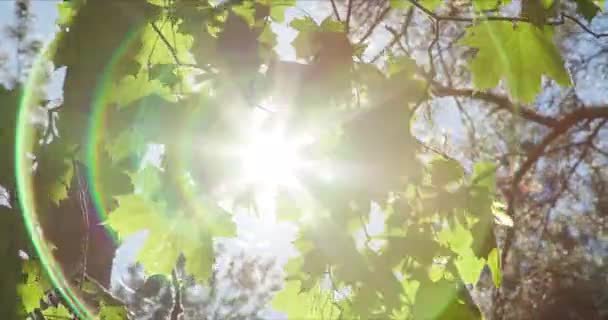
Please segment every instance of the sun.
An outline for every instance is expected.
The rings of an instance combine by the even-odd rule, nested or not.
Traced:
[[[250,139],[241,148],[241,152],[239,152],[240,164],[240,168],[242,177],[247,184],[272,189],[279,187],[284,187],[289,188],[297,185],[297,173],[305,164],[304,160],[299,153],[301,146],[295,139],[290,139],[280,132],[276,131],[270,133],[260,132],[252,135]]]

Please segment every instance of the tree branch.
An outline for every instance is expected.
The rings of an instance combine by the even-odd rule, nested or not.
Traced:
[[[209,73],[214,73],[209,67],[197,64],[185,63],[181,62],[178,56],[177,51],[171,44],[167,38],[153,21],[151,21],[150,24],[153,29],[157,34],[163,43],[171,54],[174,60],[176,65],[183,67],[188,67],[199,68]]]
[[[595,107],[581,108],[573,111],[567,114],[560,119],[553,128],[553,131],[547,135],[543,139],[529,154],[525,161],[515,173],[511,185],[511,193],[507,200],[507,214],[514,220],[514,224],[517,225],[517,217],[514,213],[515,209],[515,198],[517,194],[519,183],[526,174],[538,160],[542,157],[547,146],[563,134],[567,132],[578,123],[583,120],[590,120],[603,118],[608,119],[608,106],[602,107]],[[514,236],[515,228],[511,228],[507,232],[501,256],[501,261],[503,261],[503,268],[506,264],[508,255]]]
[[[592,150],[593,142],[599,133],[602,127],[608,122],[608,117],[600,122],[588,136],[582,144],[579,144],[585,146],[574,164],[567,173],[566,177],[562,180],[560,190],[552,197],[551,202],[551,206],[554,207],[556,202],[568,187],[568,183],[579,166],[582,161],[586,158],[588,154],[591,148]],[[549,208],[545,214],[543,225],[541,230],[539,234],[539,239],[543,240],[542,239],[547,229],[549,222],[549,218],[551,210]],[[538,251],[540,248],[540,241],[536,250]]]
[[[521,116],[526,119],[542,125],[553,128],[557,126],[558,120],[551,117],[539,114],[532,110],[524,107],[519,107],[513,104],[508,97],[502,96],[487,92],[476,91],[471,89],[462,89],[446,87],[437,82],[434,82],[432,88],[434,95],[440,97],[453,96],[453,97],[457,96],[483,100],[495,104],[499,110],[504,110]]]
[[[448,16],[441,16],[426,8],[416,0],[408,0],[411,4],[436,21],[449,21],[473,23],[477,21],[497,21],[522,22],[531,23],[528,18],[516,16],[490,16],[470,17]],[[559,20],[547,21],[546,25],[550,25],[555,26],[564,24],[566,19],[573,21],[586,32],[596,38],[608,37],[608,33],[596,33],[576,18],[562,12]]]

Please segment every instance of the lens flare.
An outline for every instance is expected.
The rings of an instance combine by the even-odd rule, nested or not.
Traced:
[[[48,63],[52,61],[56,42],[61,40],[61,35],[44,45],[30,71],[27,81],[23,86],[16,128],[15,157],[18,198],[25,226],[40,263],[53,285],[63,297],[67,305],[79,319],[95,319],[96,310],[87,303],[80,286],[73,281],[73,274],[67,272],[57,256],[58,246],[49,240],[50,234],[44,227],[54,222],[54,217],[49,217],[57,207],[49,211],[49,205],[40,202],[49,196],[42,193],[34,178],[38,173],[33,160],[36,156],[36,150],[43,149],[48,141],[40,141],[40,125],[32,122],[32,114],[38,109],[47,81]],[[140,34],[141,26],[133,26],[132,30],[125,35],[122,44],[115,50],[98,79],[90,104],[92,110],[86,119],[86,132],[70,133],[82,136],[82,144],[74,147],[74,150],[80,150],[79,160],[91,171],[82,174],[89,188],[85,191],[93,201],[96,207],[94,220],[102,221],[106,219],[107,208],[102,205],[105,196],[99,192],[97,177],[99,176],[96,152],[97,148],[96,143],[104,116],[107,101],[102,99],[109,87],[111,70],[129,46]],[[70,240],[77,244],[84,240],[75,238]],[[111,230],[107,230],[107,236],[113,237]],[[60,110],[58,121],[63,121]],[[57,142],[52,140],[48,146]],[[90,241],[97,241],[92,237]]]

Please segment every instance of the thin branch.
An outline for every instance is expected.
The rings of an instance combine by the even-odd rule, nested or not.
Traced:
[[[182,305],[181,288],[180,280],[178,276],[177,271],[174,269],[172,272],[172,280],[174,288],[175,294],[174,305],[172,310],[171,313],[170,319],[173,320],[178,320],[180,315],[183,313]]]
[[[446,159],[454,161],[459,162],[458,160],[444,152],[445,151],[440,150],[435,147],[428,144],[418,139],[415,139],[415,142],[423,148],[432,153],[434,153],[441,156]]]
[[[358,42],[358,45],[362,44],[368,38],[369,38],[378,25],[382,22],[388,13],[390,12],[391,8],[389,5],[388,7],[383,10],[380,14],[374,21],[370,27]]]
[[[369,61],[369,63],[374,63],[396,44],[398,44],[401,49],[407,54],[409,55],[409,53],[402,45],[400,40],[402,37],[406,37],[409,26],[412,20],[413,12],[413,8],[410,8],[405,16],[405,21],[401,28],[401,32],[398,32],[389,26],[385,26],[385,29],[390,32],[394,36],[390,43],[385,46],[380,52]]]
[[[434,20],[433,22],[432,20],[433,26],[434,36],[432,41],[427,49],[428,59],[429,59],[430,73],[430,78],[427,79],[433,79],[435,76],[436,72],[435,68],[433,55],[432,51],[434,46],[438,44],[439,38],[439,36],[440,20]]]
[[[461,114],[462,121],[464,126],[468,127],[467,132],[471,145],[471,158],[476,158],[474,157],[479,154],[476,152],[477,148],[476,133],[475,127],[475,123],[460,101],[457,97],[453,97],[454,100]]]
[[[44,131],[43,136],[43,140],[41,140],[45,143],[48,143],[50,138],[53,134],[53,130],[55,126],[55,115],[62,109],[63,105],[63,104],[59,105],[59,106],[51,108],[46,108],[47,114],[47,125]]]
[[[468,22],[471,23],[477,21],[487,20],[490,21],[508,21],[515,22],[519,21],[524,22],[529,22],[528,18],[517,17],[519,16],[511,16],[507,17],[503,16],[489,16],[471,17],[449,16],[441,16],[436,14],[432,11],[426,8],[416,0],[408,0],[412,5],[422,11],[428,16],[435,20],[440,21]]]
[[[212,72],[209,69],[202,66],[196,64],[186,63],[182,63],[179,58],[177,52],[178,51],[174,48],[166,37],[154,22],[155,21],[151,21],[150,24],[151,26],[157,34],[166,47],[170,52],[174,60],[176,65],[181,66],[197,68],[200,68],[208,72]]]
[[[83,175],[84,173],[80,172],[79,168],[76,162],[76,160],[72,160],[73,169],[77,179],[77,185],[80,209],[80,212],[82,216],[82,221],[84,229],[84,236],[82,240],[82,276],[80,285],[81,289],[87,273],[89,243],[90,239],[90,230],[89,213],[88,208],[90,207],[88,201],[88,189]]]
[[[608,152],[599,148],[594,144],[592,144],[591,147],[595,151],[599,153],[605,157],[608,158]]]
[[[350,21],[352,13],[352,6],[353,0],[348,0],[347,13],[345,24],[345,28],[346,34],[348,34],[350,29]]]
[[[85,275],[85,279],[90,283],[96,286],[96,289],[100,291],[104,295],[104,299],[108,303],[112,305],[115,305],[126,306],[127,303],[120,298],[114,295],[111,291],[107,289],[95,279],[87,275]]]
[[[342,20],[341,19],[338,11],[337,8],[335,1],[336,0],[331,0],[331,3],[333,11],[335,16],[338,21],[342,22]]]
[[[368,231],[367,226],[367,224],[364,217],[362,213],[360,211],[359,216],[360,222],[362,226],[366,240],[365,244],[366,248],[370,249],[369,246],[369,244],[372,240],[372,238]]]
[[[563,13],[561,14],[562,20],[562,24],[564,18],[568,19],[574,22],[586,32],[594,37],[598,39],[604,37],[608,37],[608,33],[597,33],[593,31],[588,27],[584,25],[581,21],[567,14]]]

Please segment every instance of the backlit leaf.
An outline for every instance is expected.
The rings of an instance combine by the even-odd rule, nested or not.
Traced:
[[[496,288],[500,287],[502,279],[502,273],[500,261],[500,256],[498,248],[494,248],[490,253],[488,256],[487,260],[487,264],[491,270],[493,282]]]
[[[602,9],[603,1],[591,0],[574,0],[577,4],[577,10],[589,23]]]
[[[510,22],[492,21],[485,21],[469,27],[465,36],[459,43],[479,50],[470,64],[474,85],[481,90],[489,89],[497,86],[501,79],[505,80],[509,93],[513,99],[527,103],[532,102],[541,88],[541,77],[545,75],[550,77],[563,86],[570,85],[571,81],[558,50],[553,42],[553,28],[545,26],[542,30],[529,23],[520,23],[516,25]]]
[[[147,230],[148,234],[144,246],[138,254],[138,260],[150,274],[170,275],[180,255],[183,254],[186,260],[186,271],[200,280],[206,280],[210,274],[214,256],[212,244],[214,236],[233,236],[235,231],[230,217],[220,217],[223,213],[214,212],[210,209],[198,217],[194,216],[190,218],[183,216],[170,217],[164,212],[162,207],[137,195],[117,196],[119,207],[110,214],[107,224],[115,230],[122,238],[139,231]]]
[[[331,319],[338,318],[339,310],[332,302],[331,291],[321,289],[318,286],[306,292],[301,292],[300,281],[286,281],[282,290],[278,292],[272,301],[271,306],[276,310],[285,313],[288,319]]]

